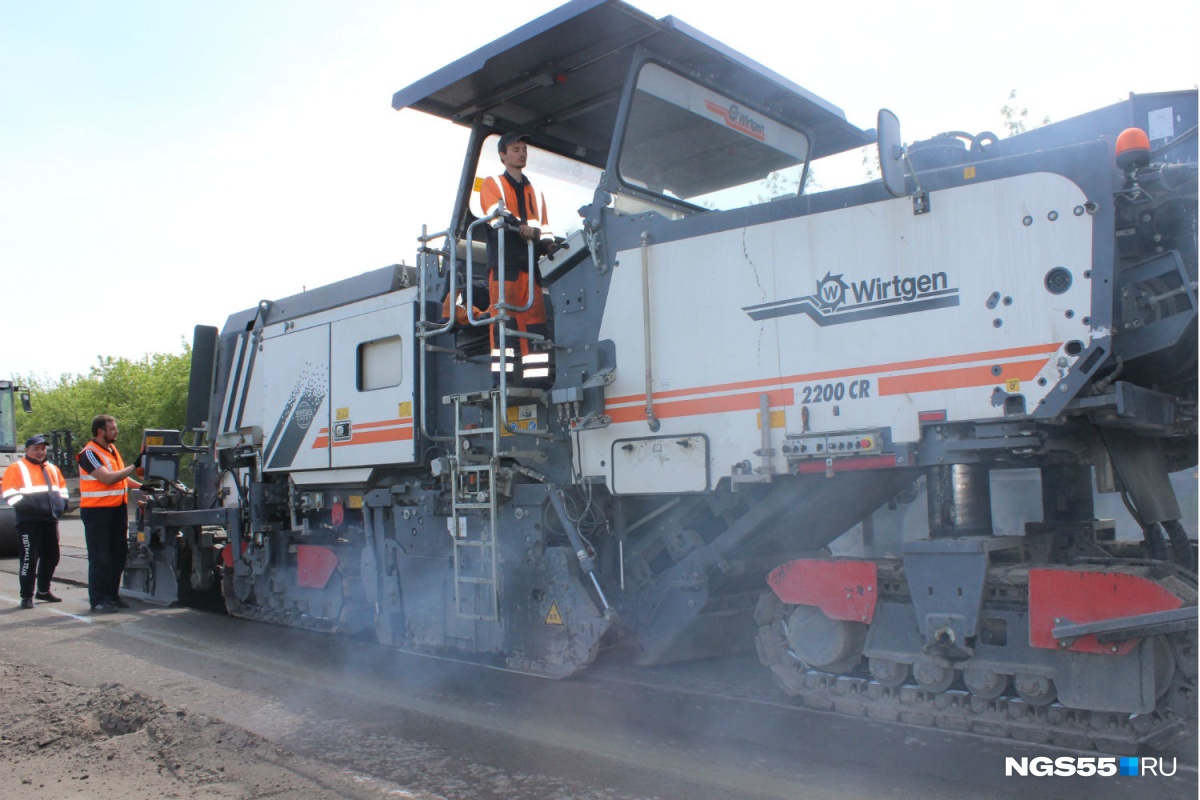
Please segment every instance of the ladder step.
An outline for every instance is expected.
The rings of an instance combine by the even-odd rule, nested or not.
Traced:
[[[483,390],[452,395],[446,395],[442,397],[442,405],[451,405],[457,403],[461,405],[490,405],[494,396],[498,396],[499,388],[493,388],[489,390]],[[506,393],[509,398],[528,399],[539,399],[546,395],[546,390],[533,387],[506,386]]]
[[[487,404],[491,402],[492,393],[496,390],[483,390],[479,391],[463,393],[454,395],[449,395],[443,396],[442,401],[444,405],[449,405],[457,403],[463,405]]]
[[[453,507],[460,510],[465,509],[489,509],[491,504],[485,503],[458,503]]]
[[[491,427],[486,428],[480,428],[462,429],[457,431],[458,435],[463,436],[469,436],[483,434],[489,434],[493,433],[495,429]]]
[[[457,579],[459,583],[465,584],[486,585],[490,585],[495,582],[488,578],[481,578],[461,577]]]
[[[456,546],[461,547],[487,547],[492,545],[491,541],[455,539]]]

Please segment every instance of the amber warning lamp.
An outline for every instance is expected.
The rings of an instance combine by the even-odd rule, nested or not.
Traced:
[[[1137,170],[1147,165],[1150,160],[1150,145],[1148,136],[1145,131],[1138,128],[1128,128],[1119,135],[1116,142],[1115,159],[1117,166],[1130,176]]]

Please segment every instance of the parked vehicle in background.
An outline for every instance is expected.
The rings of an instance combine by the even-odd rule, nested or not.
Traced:
[[[23,455],[18,446],[16,428],[16,411],[18,398],[24,412],[28,413],[31,409],[30,399],[28,389],[18,386],[10,381],[0,381],[0,473]],[[16,555],[17,550],[17,537],[15,512],[5,503],[0,503],[0,556]]]

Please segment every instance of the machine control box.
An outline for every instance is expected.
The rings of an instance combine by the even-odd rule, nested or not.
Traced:
[[[798,460],[860,455],[876,455],[881,452],[882,436],[878,429],[863,430],[828,433],[816,433],[789,435],[782,446],[782,452],[790,460]]]

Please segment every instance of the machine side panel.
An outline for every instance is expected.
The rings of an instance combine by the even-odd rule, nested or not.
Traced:
[[[257,356],[259,351],[258,338],[254,332],[244,331],[225,336],[219,343],[212,405],[210,409],[210,422],[214,435],[250,433],[256,442],[261,436],[261,393],[258,388],[261,383],[261,377],[254,374],[258,361]]]
[[[413,306],[411,302],[398,302],[375,311],[331,323],[330,357],[332,416],[331,426],[317,436],[313,448],[329,447],[332,466],[338,468],[394,463],[412,463],[414,456],[413,402],[416,382],[411,335],[413,328]]]
[[[263,399],[263,463],[266,472],[330,468],[329,447],[318,445],[322,429],[327,429],[330,423],[329,384],[329,324],[299,329],[280,324],[267,329],[263,338],[261,360],[263,364],[260,388]]]
[[[894,443],[918,441],[920,412],[943,409],[950,421],[996,419],[1006,415],[1006,399],[1020,395],[1027,413],[1033,413],[1091,342],[1093,219],[1081,211],[1089,199],[1071,180],[1052,173],[1035,173],[933,192],[931,213],[917,216],[908,197],[673,241],[648,247],[650,290],[649,328],[653,343],[654,412],[667,436],[705,430],[712,439],[713,474],[722,475],[762,446],[761,413],[764,397],[774,435],[888,428]],[[608,474],[612,442],[646,431],[641,252],[620,252],[600,336],[616,341],[619,369],[605,401],[612,426],[582,435],[585,474]],[[1070,271],[1069,286],[1047,289],[1046,275],[1057,266]],[[708,266],[719,266],[717,281],[696,278]]]

